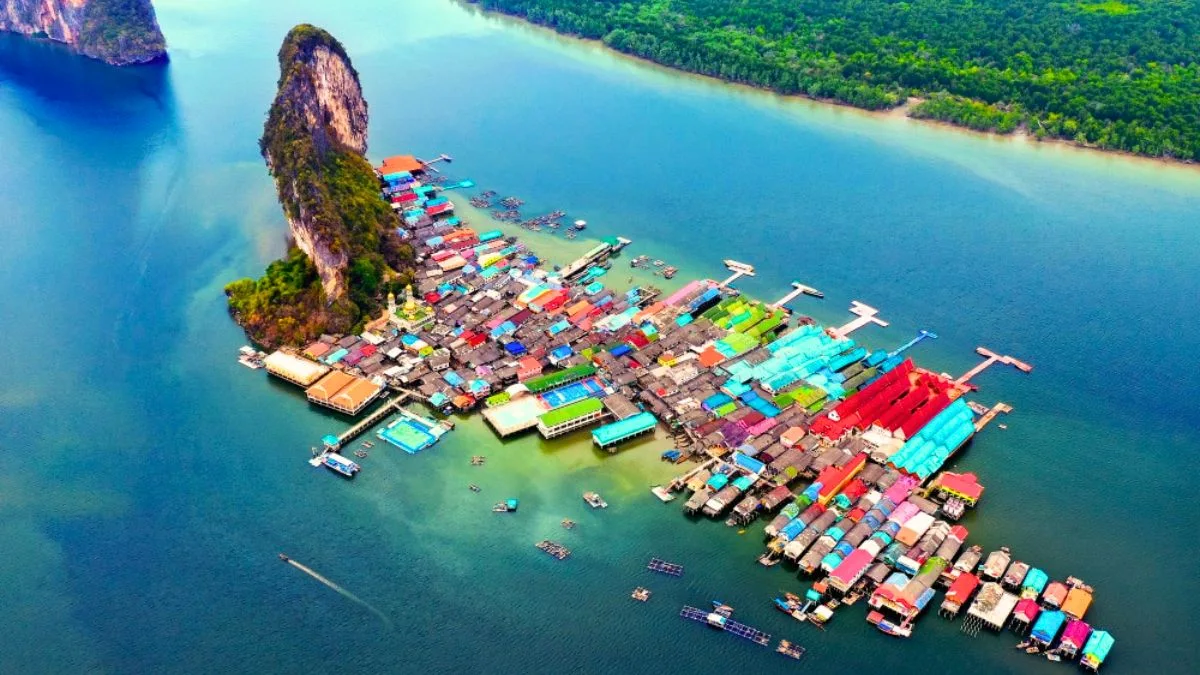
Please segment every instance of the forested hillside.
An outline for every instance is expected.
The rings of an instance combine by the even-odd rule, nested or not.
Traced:
[[[869,109],[893,108],[915,95],[928,100],[912,108],[911,114],[981,130],[1009,132],[1023,126],[1039,137],[1056,137],[1103,148],[1193,161],[1200,156],[1200,0],[908,0],[569,0],[478,0],[480,6],[524,18],[564,33],[602,40],[614,49],[688,71]]]

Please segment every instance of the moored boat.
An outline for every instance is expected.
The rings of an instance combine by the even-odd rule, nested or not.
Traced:
[[[772,567],[779,564],[781,559],[768,550],[761,554],[757,559],[758,562],[765,567]]]
[[[542,540],[534,546],[559,560],[564,560],[571,555],[571,551],[564,546],[556,542],[549,540]]]
[[[325,453],[321,461],[322,465],[338,474],[348,478],[352,478],[360,471],[361,467],[356,463],[336,453]]]
[[[891,621],[884,619],[877,622],[876,627],[885,634],[897,637],[911,637],[912,633],[911,627],[907,622],[899,624],[892,623]]]
[[[660,485],[656,485],[651,488],[652,493],[661,501],[664,503],[672,502],[677,496]]]
[[[805,648],[799,645],[790,642],[790,641],[781,639],[777,647],[777,652],[785,656],[798,660],[805,654]]]
[[[607,508],[608,504],[598,493],[590,491],[584,492],[582,496],[585,502],[594,509]]]

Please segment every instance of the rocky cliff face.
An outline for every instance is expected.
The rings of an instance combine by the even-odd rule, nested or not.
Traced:
[[[281,73],[278,91],[268,117],[262,141],[262,152],[276,181],[293,240],[315,265],[326,294],[331,300],[346,295],[346,269],[350,260],[349,234],[329,189],[329,176],[325,168],[331,155],[350,153],[361,157],[367,146],[367,108],[358,78],[341,44],[325,31],[310,25],[301,25],[293,29],[286,38],[279,54]]]
[[[233,281],[225,287],[231,313],[257,343],[268,345],[301,345],[324,333],[355,332],[382,309],[381,297],[412,280],[413,250],[399,237],[400,219],[380,195],[380,179],[363,155],[367,146],[367,109],[357,75],[341,44],[326,32],[310,25],[299,25],[288,34],[279,53],[281,73],[277,94],[268,115],[259,146],[272,176],[295,244],[285,259],[271,263],[262,278]]]
[[[86,56],[103,60],[114,65],[146,64],[166,57],[166,43],[157,22],[151,0],[0,0],[0,30],[44,37],[67,44]]]

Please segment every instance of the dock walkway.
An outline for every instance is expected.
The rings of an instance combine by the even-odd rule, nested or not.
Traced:
[[[325,446],[327,450],[336,452],[342,448],[344,444],[352,440],[380,422],[407,402],[410,395],[408,392],[401,392],[396,397],[373,412],[337,436],[335,443],[326,442]]]

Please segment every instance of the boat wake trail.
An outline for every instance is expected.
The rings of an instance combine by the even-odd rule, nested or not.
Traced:
[[[288,557],[285,561],[339,594],[366,609],[378,617],[390,631],[393,627],[392,621],[380,611],[370,604],[339,585],[333,582],[310,568]]]

